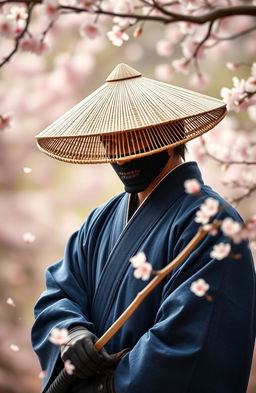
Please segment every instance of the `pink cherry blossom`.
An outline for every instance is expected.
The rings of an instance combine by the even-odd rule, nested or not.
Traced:
[[[215,227],[211,224],[206,224],[204,225],[203,226],[203,230],[204,230],[209,233],[209,234],[213,236],[217,235],[218,231],[217,231],[216,227]]]
[[[34,242],[36,238],[37,237],[30,232],[25,232],[23,235],[23,240],[24,242],[29,244]]]
[[[133,14],[134,10],[134,5],[132,0],[118,0],[116,1],[115,2],[114,11],[115,13],[124,14]]]
[[[70,360],[66,360],[64,364],[64,368],[69,375],[72,375],[74,371],[75,367],[71,362]]]
[[[227,69],[232,70],[234,70],[238,68],[238,64],[237,64],[233,62],[227,62],[226,65]]]
[[[43,370],[39,372],[41,373],[38,374],[38,378],[42,380],[43,379],[46,377],[47,373],[47,371]]]
[[[114,2],[114,6],[113,11],[118,14],[133,14],[135,9],[134,5],[132,0],[118,0]],[[118,16],[114,18],[113,17],[113,22],[119,26],[119,27],[124,28],[128,27],[128,26],[133,24],[137,21],[133,18],[123,18]]]
[[[13,113],[9,112],[2,115],[0,115],[0,131],[2,131],[6,129],[11,127],[13,124]]]
[[[227,236],[232,238],[234,234],[235,235],[242,230],[242,228],[240,223],[236,221],[229,217],[227,217],[222,221],[221,228],[222,232]]]
[[[134,277],[138,279],[141,279],[145,281],[149,279],[150,276],[152,271],[152,267],[151,264],[146,261],[146,256],[144,252],[138,252],[136,255],[130,258],[130,262],[131,262],[135,270],[134,271]]]
[[[126,18],[118,17],[114,17],[113,19],[113,23],[117,25],[123,30],[129,27],[130,26],[135,24],[136,20],[137,19],[131,18]]]
[[[68,330],[64,328],[61,329],[57,328],[53,328],[48,339],[50,342],[56,345],[61,345],[65,343],[68,337]]]
[[[35,54],[40,55],[48,51],[49,49],[49,44],[44,41],[42,41],[41,37],[37,36],[33,36],[35,37],[26,37],[21,40],[20,45],[20,49],[23,51],[27,51]]]
[[[194,73],[194,75],[193,73],[189,79],[189,84],[194,88],[198,90],[202,90],[206,88],[209,84],[210,80],[209,76],[206,74],[200,74]]]
[[[204,203],[200,206],[200,211],[199,209],[196,213],[195,222],[203,224],[208,224],[210,218],[216,214],[217,214],[219,207],[219,202],[215,199],[210,197],[205,199]]]
[[[202,224],[207,224],[209,222],[210,216],[204,211],[200,209],[196,213],[195,222]]]
[[[223,101],[227,104],[227,110],[233,110],[238,112],[241,110],[247,110],[249,106],[255,104],[254,100],[247,94],[254,94],[256,91],[256,79],[254,76],[250,76],[246,79],[240,79],[237,77],[232,77],[233,84],[233,88],[229,89],[225,87],[221,89],[221,96],[223,97]]]
[[[101,35],[99,28],[94,24],[84,23],[86,24],[82,24],[79,30],[81,36],[83,37],[87,37],[91,39],[95,39],[97,37]]]
[[[190,72],[189,71],[187,59],[183,58],[182,58],[180,59],[179,59],[172,61],[172,65],[173,67],[176,71],[186,75]]]
[[[156,45],[156,50],[159,56],[162,56],[167,57],[171,55],[173,51],[173,47],[171,43],[167,40],[166,39],[162,39],[158,41]]]
[[[214,199],[215,198],[207,197],[204,202],[201,206],[201,210],[203,211],[210,217],[215,216],[213,215],[217,214],[219,208],[219,204],[218,200]]]
[[[108,37],[111,42],[112,40],[113,45],[117,46],[119,47],[123,45],[123,41],[125,41],[129,40],[129,37],[127,33],[123,32],[121,28],[119,26],[115,25],[111,28],[113,29],[107,33],[107,37]]]
[[[165,81],[169,81],[173,76],[173,71],[170,65],[168,64],[158,64],[155,68],[154,72],[157,79],[160,80]]]
[[[0,35],[7,38],[14,38],[15,34],[15,23],[12,19],[8,19],[6,15],[2,14],[0,14]]]
[[[58,13],[59,1],[57,0],[43,0],[44,10],[48,17],[52,18],[56,17]]]
[[[16,23],[15,30],[15,34],[16,36],[21,34],[22,30],[23,31],[25,27],[25,20],[23,19],[19,19]]]
[[[14,352],[18,352],[20,349],[16,344],[12,344],[8,347]]]
[[[231,249],[231,245],[228,243],[224,243],[222,242],[218,244],[213,246],[213,249],[210,254],[211,257],[217,259],[217,260],[221,260],[223,259],[230,254]]]
[[[256,77],[252,76],[250,76],[245,82],[245,91],[249,93],[255,93],[256,91]]]
[[[134,271],[134,277],[138,279],[142,279],[143,281],[147,281],[150,277],[152,270],[152,265],[150,263],[146,262],[144,262],[144,263],[137,267]]]
[[[16,21],[22,20],[26,20],[28,16],[28,14],[26,8],[22,6],[14,6],[10,8],[8,15],[7,14],[8,19],[12,19]]]
[[[82,6],[84,8],[88,10],[93,8],[93,6],[94,0],[76,0],[77,4]]]
[[[210,287],[208,283],[203,279],[202,280],[201,278],[196,281],[192,282],[190,289],[195,295],[200,297],[204,296],[209,289]]]
[[[131,257],[129,261],[130,261],[134,268],[136,268],[145,263],[146,261],[146,256],[144,252],[140,251],[141,252],[138,252],[135,256]]]
[[[13,299],[10,297],[8,299],[7,297],[6,303],[12,307],[16,307],[16,304],[15,304]]]
[[[196,194],[200,192],[201,188],[201,186],[197,179],[189,179],[184,182],[184,184],[185,192],[189,194]]]
[[[178,44],[181,40],[183,37],[183,35],[177,25],[170,25],[166,27],[165,32],[165,37],[173,44]]]
[[[33,52],[34,53],[38,55],[41,55],[50,50],[50,46],[49,45],[46,41],[42,41],[40,37],[34,37],[35,41],[35,44]]]
[[[178,25],[181,33],[185,35],[186,34],[192,34],[190,35],[194,34],[196,28],[195,24],[193,24],[190,22],[179,22]]]

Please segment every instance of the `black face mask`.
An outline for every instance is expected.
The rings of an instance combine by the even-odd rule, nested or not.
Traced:
[[[111,164],[113,168],[123,183],[125,187],[125,191],[129,193],[137,193],[145,190],[163,169],[169,159],[168,153],[165,149],[165,151],[155,154],[132,160],[129,162],[122,165],[119,165],[115,163]]]

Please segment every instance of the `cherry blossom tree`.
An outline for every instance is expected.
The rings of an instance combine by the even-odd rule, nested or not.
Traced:
[[[246,127],[242,143],[236,149],[220,148],[215,142],[214,147],[218,149],[218,154],[210,148],[206,138],[201,138],[200,155],[211,157],[222,165],[222,169],[229,174],[223,181],[226,186],[235,190],[230,201],[237,203],[253,193],[256,188],[254,173],[256,149],[254,136],[250,133],[256,120],[255,94],[256,90],[256,65],[253,61],[255,51],[256,23],[256,0],[178,0],[174,1],[156,0],[32,0],[17,1],[1,0],[0,21],[1,44],[0,57],[0,66],[6,66],[18,54],[29,52],[39,56],[49,56],[66,31],[78,31],[82,40],[70,54],[66,53],[56,59],[53,72],[47,73],[47,83],[56,85],[49,92],[46,104],[55,98],[61,84],[65,83],[67,95],[71,87],[93,71],[95,52],[102,49],[104,38],[109,39],[114,46],[120,47],[133,38],[141,41],[148,24],[162,26],[162,37],[155,43],[155,52],[165,61],[155,65],[155,73],[158,78],[169,82],[174,73],[189,75],[189,83],[197,89],[207,88],[211,78],[210,73],[203,70],[203,65],[206,60],[219,58],[224,54],[230,53],[230,61],[226,62],[227,69],[235,73],[242,67],[248,69],[246,77],[233,76],[231,87],[222,87],[220,93],[230,112],[245,112],[252,123],[251,127]],[[6,111],[0,114],[0,132],[13,125],[13,109],[10,104]],[[249,59],[246,63],[242,58],[237,61],[232,60],[235,44],[242,40]],[[229,170],[235,166],[240,173],[246,168],[246,176],[240,175],[233,180]],[[82,44],[84,36],[95,41],[95,45],[86,46]],[[233,136],[229,135],[230,144],[236,139],[236,130],[234,129]],[[38,68],[42,67],[42,62],[38,60]],[[86,66],[82,67],[86,57]],[[2,96],[6,95],[3,87]],[[223,124],[220,129],[225,129]]]

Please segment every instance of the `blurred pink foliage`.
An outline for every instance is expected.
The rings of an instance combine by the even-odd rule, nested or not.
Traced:
[[[45,0],[42,4],[34,5],[28,33],[26,29],[30,8],[8,2],[0,9],[0,59],[4,59],[13,49],[13,44],[20,35],[19,49],[1,69],[0,92],[0,137],[1,183],[0,208],[1,224],[0,229],[1,251],[0,278],[0,320],[0,391],[4,393],[34,393],[40,389],[42,375],[36,357],[31,348],[30,333],[33,305],[43,288],[43,274],[45,267],[61,258],[65,243],[69,235],[81,225],[89,211],[122,189],[108,166],[74,166],[54,161],[40,153],[36,148],[34,136],[50,123],[101,84],[107,75],[117,63],[124,61],[142,71],[144,75],[198,90],[217,96],[221,94],[231,112],[214,130],[188,144],[189,153],[188,157],[199,161],[206,181],[236,205],[253,227],[251,241],[255,235],[254,216],[256,212],[251,197],[256,189],[256,139],[254,133],[256,118],[256,108],[255,17],[241,16],[222,18],[215,22],[206,41],[209,25],[199,25],[188,21],[166,24],[150,24],[150,28],[142,20],[132,17],[135,12],[144,17],[168,18],[160,9],[155,9],[152,1],[103,1],[105,12],[128,13],[126,18],[93,14],[102,1],[78,0]],[[198,17],[209,11],[206,4],[212,7],[222,7],[244,5],[240,0],[200,0],[192,1],[180,0],[167,5],[166,11],[179,12],[189,17]],[[253,367],[248,393],[254,393],[256,385],[256,367]],[[16,352],[11,351],[10,345],[17,345],[20,350]],[[84,13],[72,12],[72,7],[83,9]],[[159,7],[165,7],[166,0],[158,1]],[[237,41],[229,38],[240,34]],[[256,7],[255,1],[250,1],[249,5]]]

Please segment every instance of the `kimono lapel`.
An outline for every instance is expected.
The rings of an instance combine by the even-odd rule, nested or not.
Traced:
[[[116,243],[126,224],[126,220],[129,203],[129,194],[125,193],[122,198],[117,207],[115,217],[113,222],[113,226],[111,232],[109,244],[109,256],[111,253],[111,251]]]
[[[184,180],[188,178],[197,178],[200,182],[201,178],[200,173],[195,163],[189,162],[177,168],[165,178],[161,182],[135,213],[129,221],[126,226],[124,226],[127,208],[128,198],[123,197],[117,209],[116,227],[112,236],[112,243],[113,247],[105,264],[100,277],[98,285],[96,289],[92,304],[92,313],[93,321],[98,331],[104,331],[106,322],[117,294],[120,285],[127,270],[130,265],[129,259],[139,251],[142,244],[156,224],[171,206],[184,191]]]

